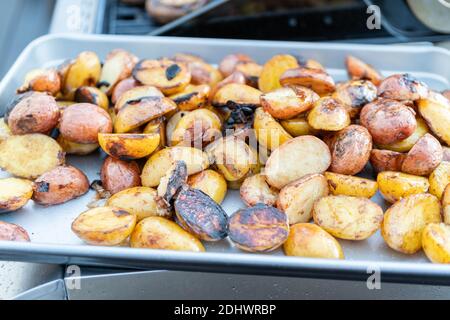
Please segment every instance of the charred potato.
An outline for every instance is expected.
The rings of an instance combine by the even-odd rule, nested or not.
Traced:
[[[391,99],[401,101],[414,101],[428,97],[428,87],[423,83],[408,74],[397,74],[386,78],[381,82],[378,88],[378,95],[383,98],[387,99]]]
[[[429,175],[441,162],[443,158],[443,151],[441,146],[438,140],[432,135],[427,133],[421,138],[417,142],[414,146],[408,153],[405,158],[402,164],[402,171],[406,173],[417,175]]]
[[[311,174],[297,180],[289,184],[281,189],[279,195],[277,202],[277,208],[286,213],[290,225],[303,222],[309,222],[312,217],[312,211],[314,203],[323,197],[328,196],[329,190],[327,179],[322,174]]]
[[[358,80],[370,80],[374,85],[378,86],[382,80],[382,76],[376,69],[357,58],[352,56],[347,56],[346,61],[346,65],[349,76],[353,79]]]
[[[444,191],[446,187],[450,182],[450,162],[441,162],[441,164],[430,174],[429,179],[430,187],[429,192],[434,195],[438,198],[441,199]]]
[[[93,52],[88,51],[84,51],[78,55],[75,61],[68,66],[66,73],[64,77],[64,85],[63,89],[64,93],[69,95],[73,94],[76,89],[83,86],[95,86],[99,81],[101,73],[101,64],[99,59],[97,55]]]
[[[110,134],[98,133],[98,140],[101,147],[108,155],[121,160],[132,160],[146,157],[156,150],[160,142],[160,135],[156,133],[150,134]]]
[[[207,85],[188,85],[183,91],[169,97],[178,105],[176,106],[181,110],[191,111],[203,107],[207,103],[210,91],[210,87]]]
[[[292,138],[292,137],[269,113],[263,110],[263,108],[257,108],[255,111],[253,125],[255,132],[256,137],[259,143],[270,150],[274,150]]]
[[[67,166],[59,166],[43,174],[34,181],[33,188],[33,200],[39,204],[48,206],[63,203],[76,198],[88,192],[89,188],[89,182],[85,174],[75,167],[66,165]]]
[[[334,195],[341,195],[357,197],[362,197],[370,199],[375,195],[378,190],[378,186],[377,182],[367,179],[353,176],[349,175],[344,175],[331,172],[325,172],[324,175],[328,182],[330,192]]]
[[[258,87],[258,80],[261,74],[263,67],[260,65],[254,62],[242,62],[237,64],[235,70],[243,74],[246,80],[247,84],[253,87]]]
[[[245,54],[231,54],[226,56],[222,59],[222,60],[219,65],[219,70],[224,77],[228,77],[229,76],[235,71],[237,66],[242,63],[247,63],[251,62],[254,63],[254,61],[252,58]]]
[[[284,251],[287,256],[291,256],[315,258],[338,259],[344,259],[344,255],[341,246],[334,237],[320,227],[316,225],[308,223],[300,223],[290,227],[289,235],[283,246]]]
[[[372,166],[376,172],[391,171],[401,171],[402,165],[406,155],[398,152],[387,150],[381,150],[375,149],[371,151],[370,158],[370,162]]]
[[[165,208],[171,208],[173,200],[178,193],[181,188],[186,185],[187,181],[187,167],[185,161],[176,161],[173,166],[169,168],[166,173],[161,179],[157,189],[158,198],[158,202]]]
[[[101,71],[99,82],[99,87],[102,92],[109,96],[113,93],[117,84],[121,81],[131,76],[132,71],[138,60],[138,58],[132,54],[124,50],[120,49],[115,49],[108,54],[105,61]]]
[[[274,206],[277,200],[278,196],[278,190],[268,185],[265,178],[264,174],[256,174],[245,179],[240,187],[240,196],[242,200],[246,205],[250,207],[254,206],[258,204],[264,204],[270,206]]]
[[[151,216],[144,219],[137,224],[130,238],[130,246],[134,248],[143,248],[169,250],[202,252],[206,251],[201,242],[195,237],[181,228],[176,223],[164,218]]]
[[[377,88],[372,82],[365,80],[354,80],[345,83],[336,87],[336,91],[332,94],[332,98],[339,102],[347,111],[352,119],[358,116],[362,108],[367,104],[373,101],[377,98]]]
[[[199,57],[187,54],[176,54],[174,57],[174,61],[181,62],[186,64],[191,75],[191,84],[196,85],[202,85],[215,86],[219,82],[223,80],[222,74],[216,68],[209,64]]]
[[[0,180],[0,213],[6,212],[15,211],[25,206],[29,199],[31,199],[33,192],[32,182],[28,180],[15,178],[5,178]],[[1,239],[1,233],[0,236]]]
[[[300,116],[295,118],[280,121],[280,123],[285,130],[292,136],[294,137],[306,135],[314,135],[318,133],[318,131],[311,127],[308,122],[306,118],[304,116]]]
[[[428,181],[426,178],[403,173],[399,172],[386,171],[384,172],[380,172],[377,177],[378,186],[381,194],[385,200],[391,203],[394,203],[404,198],[414,194],[424,193],[428,192],[429,186],[430,186]]]
[[[53,69],[36,69],[29,72],[25,77],[24,84],[16,92],[21,93],[28,91],[42,92],[46,92],[53,96],[55,96],[60,92],[61,88],[61,80],[57,70]]]
[[[88,103],[96,105],[105,110],[108,110],[109,106],[109,101],[107,96],[102,91],[95,87],[90,87],[82,86],[84,87],[80,87],[75,91],[74,98],[75,102],[82,103]]]
[[[254,88],[244,84],[230,83],[220,88],[215,94],[212,101],[212,105],[219,108],[224,107],[234,108],[241,107],[257,108],[261,105],[260,101],[260,97],[262,92]]]
[[[124,242],[131,235],[136,223],[136,216],[122,209],[113,207],[98,207],[81,213],[72,223],[72,230],[79,238],[92,245],[107,246],[117,246]]]
[[[284,72],[281,76],[279,82],[284,86],[293,85],[297,85],[306,87],[311,89],[320,95],[327,94],[331,93],[335,91],[335,83],[332,77],[323,70],[319,69],[312,69],[301,67],[300,68],[290,69]]]
[[[239,248],[245,251],[254,252],[267,252],[272,251],[280,247],[286,240],[289,234],[289,226],[286,214],[272,207],[260,204],[253,207],[239,210],[230,217],[229,230],[229,236],[232,242]]]
[[[447,103],[430,99],[422,99],[417,102],[419,112],[428,125],[430,129],[434,134],[448,145],[450,145],[450,132],[448,129],[450,126],[450,103]]]
[[[29,242],[30,238],[26,230],[20,226],[18,225],[2,221],[0,221],[0,240],[3,241],[10,241]]]
[[[425,121],[421,118],[416,118],[417,126],[413,134],[407,138],[398,142],[390,144],[384,145],[379,145],[379,148],[393,151],[398,152],[409,152],[418,141],[422,137],[429,132],[428,126]]]
[[[216,203],[220,204],[225,197],[227,190],[227,185],[226,181],[223,176],[219,173],[213,170],[206,170],[190,176],[187,181],[188,185],[192,188],[200,190],[212,198]]]
[[[57,141],[63,150],[66,154],[83,155],[87,155],[97,150],[99,146],[100,145],[96,143],[90,144],[82,144],[69,141],[64,138],[60,135],[59,135],[57,139]]]
[[[422,246],[425,253],[429,260],[434,263],[449,264],[450,262],[450,226],[443,223],[429,223],[424,229],[422,233]]]
[[[440,206],[439,201],[435,196],[428,194],[415,194],[407,197],[397,202],[386,211],[381,229],[381,234],[389,247],[397,251],[407,254],[413,254],[419,251],[422,247],[422,232],[429,223],[441,223]]]
[[[110,157],[107,157],[103,163],[100,174],[103,188],[112,194],[115,194],[123,190],[134,187],[139,186],[141,183],[139,165],[135,162],[128,162]]]
[[[376,232],[380,228],[383,218],[383,210],[375,203],[366,198],[357,197],[341,196],[332,196],[324,197],[317,201],[314,206],[313,213],[314,222],[332,235],[338,238],[348,240],[363,240],[368,238]]]
[[[19,177],[33,179],[65,162],[65,154],[57,142],[48,136],[40,134],[29,134],[18,136],[11,136],[0,144],[0,167],[12,174]]]
[[[258,80],[258,86],[261,91],[265,93],[269,92],[282,87],[280,82],[280,78],[286,71],[291,69],[298,68],[299,64],[297,60],[294,56],[288,55],[276,55],[266,62],[261,72],[260,76]]]
[[[333,99],[328,97],[323,98],[315,102],[313,107],[308,114],[307,119],[309,125],[314,129],[318,130],[333,131],[337,131],[341,130],[350,125],[351,121],[349,113],[347,111],[340,103]]]
[[[115,114],[120,113],[118,112],[129,104],[135,104],[142,100],[149,98],[156,97],[163,98],[164,96],[160,90],[153,86],[136,86],[122,93],[116,102],[114,108]]]

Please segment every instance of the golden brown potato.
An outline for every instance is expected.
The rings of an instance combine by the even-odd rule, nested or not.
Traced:
[[[14,106],[7,116],[8,126],[12,133],[16,135],[20,135],[32,133],[47,133],[57,125],[60,117],[60,113],[58,105],[53,97],[42,93],[32,93],[26,96],[25,96],[16,104]]]
[[[306,135],[315,135],[319,132],[310,126],[305,117],[301,115],[301,116],[294,118],[280,121],[280,123],[285,130],[292,136],[294,137]]]
[[[279,191],[267,184],[264,174],[255,174],[257,175],[250,176],[245,179],[240,187],[240,196],[242,200],[246,205],[251,207],[256,205],[260,203],[270,206],[274,206],[277,200]]]
[[[284,72],[281,76],[279,81],[283,86],[292,85],[297,85],[306,87],[311,89],[320,95],[325,94],[331,93],[335,91],[335,83],[332,77],[323,70],[319,69],[311,69],[300,67],[301,68],[290,69]]]
[[[160,179],[165,175],[169,168],[173,166],[176,161],[184,161],[187,166],[187,174],[190,175],[200,172],[208,168],[210,163],[207,154],[201,150],[189,147],[178,147],[171,147],[160,150],[152,155],[146,163],[142,171],[142,186],[155,187],[160,183]]]
[[[33,193],[32,182],[28,180],[15,178],[5,178],[0,180],[0,213],[14,211],[19,209],[26,205],[26,204],[31,197]],[[1,233],[0,236],[1,239]]]
[[[228,234],[228,217],[224,210],[212,199],[208,195],[197,189],[184,185],[179,192],[174,204],[177,220],[187,231],[193,234],[202,240],[209,241],[218,241],[225,238]]]
[[[141,184],[140,174],[140,170],[138,165],[135,161],[128,162],[110,157],[107,157],[103,163],[100,174],[103,188],[112,194],[114,194],[126,189],[138,186]]]
[[[235,71],[229,76],[222,80],[212,87],[211,88],[208,101],[212,102],[213,99],[218,90],[227,85],[232,83],[241,84],[246,84],[246,80],[244,75],[241,73],[237,71]]]
[[[448,145],[450,145],[450,132],[448,129],[450,126],[450,103],[445,103],[444,101],[440,101],[429,99],[422,99],[417,102],[419,113],[424,119],[428,125],[430,129],[434,134]]]
[[[328,147],[323,141],[313,136],[299,136],[288,141],[278,148],[273,151],[266,163],[265,169],[266,179],[270,185],[278,189],[282,188],[288,184],[309,174],[326,172],[331,163],[331,156]]]
[[[435,263],[446,264],[450,264],[450,226],[443,223],[429,223],[424,229],[422,233],[422,246],[425,253],[431,262]]]
[[[43,174],[34,181],[33,188],[33,200],[37,203],[48,206],[63,203],[81,196],[89,191],[89,182],[85,174],[77,168],[67,165],[59,166]]]
[[[316,225],[308,223],[300,223],[290,227],[289,235],[283,246],[284,251],[287,256],[293,256],[315,258],[338,259],[344,259],[344,255],[341,247],[334,237],[320,227]]]
[[[414,146],[408,153],[405,158],[402,164],[402,171],[406,173],[417,175],[429,175],[441,162],[443,158],[443,151],[441,146],[438,140],[432,135],[427,133],[421,138],[417,142]]]
[[[86,103],[81,103],[72,105],[66,108],[62,114],[59,127],[62,137],[68,141],[87,144],[98,143],[98,133],[112,133],[112,122],[108,113],[103,109],[95,105]]]
[[[239,210],[232,214],[229,225],[229,236],[232,242],[240,249],[251,252],[269,252],[274,250],[281,246],[287,240],[289,233],[289,226],[286,214],[272,207],[260,204],[253,207]]]
[[[9,241],[28,242],[30,241],[30,237],[25,229],[18,225],[2,221],[0,221],[0,240],[3,241]]]
[[[253,128],[254,128],[256,137],[259,143],[264,147],[270,150],[274,150],[293,137],[288,133],[284,129],[269,113],[263,110],[263,108],[256,108],[254,115]]]
[[[406,152],[410,151],[420,138],[422,138],[425,134],[429,132],[428,126],[425,121],[421,118],[416,118],[417,126],[413,134],[407,138],[398,142],[392,144],[382,145],[378,145],[379,148],[393,151],[398,152]]]
[[[333,196],[323,197],[315,203],[313,211],[313,216],[315,223],[334,236],[341,239],[350,240],[363,240],[368,238],[376,232],[380,228],[383,218],[383,210],[375,203],[366,198],[358,197],[341,196]]]
[[[324,97],[315,102],[313,107],[308,114],[307,119],[308,122],[311,127],[317,130],[333,131],[337,131],[341,130],[350,125],[351,121],[350,116],[346,109],[340,104],[335,100],[329,97]]]
[[[258,86],[258,81],[262,71],[263,67],[260,65],[254,62],[241,62],[236,65],[235,71],[239,72],[243,74],[246,80],[246,83],[251,86],[257,88]]]
[[[295,57],[290,55],[276,55],[266,62],[261,72],[258,82],[258,86],[261,91],[265,93],[269,92],[282,87],[280,80],[281,75],[285,73],[287,70],[297,68],[299,67],[299,63]]]
[[[403,173],[399,172],[385,171],[379,173],[377,177],[378,186],[381,194],[386,201],[393,203],[413,194],[417,194],[424,193],[428,192],[429,187],[429,183],[427,179],[422,177]]]
[[[96,143],[90,144],[83,144],[72,142],[69,141],[65,139],[60,135],[59,135],[57,139],[58,143],[66,154],[82,155],[86,155],[91,153],[97,150],[99,146],[100,145]]]
[[[153,217],[153,216],[144,219],[137,224],[130,238],[130,246],[134,248],[143,248],[169,250],[203,252],[205,249],[201,242],[195,237],[181,228],[175,223],[167,219],[160,217]]]
[[[167,142],[165,117],[161,117],[151,120],[144,128],[143,133],[146,134],[158,134],[160,137],[160,141],[159,145],[155,151],[157,151],[165,147]]]
[[[88,210],[80,214],[73,222],[71,227],[73,232],[81,239],[87,243],[92,245],[109,246],[117,246],[124,242],[131,234],[136,224],[136,216],[122,209],[113,207],[100,207]]]
[[[110,134],[98,133],[98,140],[101,147],[108,155],[121,160],[132,160],[146,157],[156,150],[160,142],[160,135],[157,133],[147,134]]]
[[[181,62],[186,64],[191,75],[191,84],[198,85],[204,84],[210,86],[214,86],[223,79],[222,75],[219,70],[218,70],[210,64],[209,64],[199,57],[194,55],[182,53],[179,53],[174,56],[173,60],[177,62]]]
[[[245,54],[241,54],[237,53],[239,54],[232,54],[225,56],[222,60],[219,65],[219,70],[224,77],[227,77],[231,75],[236,69],[237,65],[241,64],[242,63],[255,62],[252,58]]]
[[[397,152],[388,150],[384,150],[372,149],[370,156],[370,162],[372,166],[376,172],[391,171],[401,171],[402,164],[406,156],[407,155]]]
[[[441,202],[442,206],[442,214],[444,223],[449,224],[450,224],[450,184],[448,184],[445,188],[443,193],[442,196]]]
[[[429,192],[437,197],[441,200],[444,191],[446,187],[450,182],[450,162],[441,162],[441,164],[430,174],[429,179],[430,187]]]
[[[388,77],[383,80],[380,84],[378,88],[378,95],[383,98],[396,100],[401,101],[414,101],[428,97],[428,87],[423,83],[408,74],[397,74]]]
[[[358,116],[362,108],[368,103],[374,101],[377,97],[377,88],[372,82],[365,80],[354,80],[341,84],[336,87],[336,91],[332,94],[332,98],[339,102],[348,112],[351,117],[354,118]]]
[[[55,96],[60,92],[61,88],[61,80],[57,70],[53,69],[35,69],[26,74],[25,78],[24,83],[16,92],[21,93],[28,91],[43,92],[48,92],[50,95]]]
[[[107,56],[102,68],[99,83],[99,87],[106,95],[110,96],[113,92],[115,87],[120,81],[125,79],[131,76],[134,67],[138,61],[138,58],[132,54],[122,49],[116,49],[109,52]]]
[[[377,86],[381,83],[382,79],[382,75],[376,70],[371,66],[365,63],[359,59],[353,56],[346,56],[346,62],[347,70],[350,78],[357,80],[370,80],[373,84]]]
[[[319,99],[319,96],[313,91],[307,88],[298,86],[291,86],[282,88],[261,95],[261,104],[264,110],[269,113],[275,118],[280,119],[289,119],[299,115],[299,114],[312,108],[314,103]]]
[[[305,59],[302,57],[298,57],[297,55],[297,59],[301,67],[303,67],[311,69],[315,69],[326,70],[324,66],[319,62],[317,60],[311,59]]]
[[[375,195],[378,190],[378,186],[377,182],[371,180],[353,176],[349,175],[344,175],[331,172],[325,172],[324,175],[328,182],[329,188],[333,195],[343,195],[356,197],[360,197],[371,198]]]
[[[97,55],[93,52],[88,51],[84,51],[78,55],[75,61],[68,66],[65,76],[63,77],[64,81],[64,93],[69,95],[73,94],[76,89],[83,86],[95,86],[99,81],[101,73],[101,64],[99,59]]]
[[[0,144],[0,167],[12,174],[19,177],[33,179],[65,162],[65,154],[57,142],[48,136],[40,134],[28,134],[19,136],[12,136],[8,138]]]
[[[133,71],[133,77],[142,84],[156,87],[166,95],[174,94],[183,90],[191,81],[191,75],[185,63],[177,62],[167,59],[162,59],[160,60],[142,60],[137,63]]]
[[[192,188],[200,190],[212,198],[212,199],[219,204],[222,202],[225,197],[227,190],[227,185],[226,181],[223,176],[219,173],[213,170],[205,170],[196,174],[189,176],[187,183]]]
[[[197,109],[203,107],[207,103],[210,91],[210,86],[206,85],[188,85],[183,91],[169,97],[177,104],[177,105],[180,110],[185,110],[189,111]]]
[[[115,105],[122,95],[126,92],[139,86],[139,84],[134,78],[130,77],[125,79],[124,79],[117,83],[117,84],[114,88],[111,95],[111,103]]]
[[[349,175],[354,175],[362,171],[369,160],[372,148],[372,140],[370,134],[364,127],[357,125],[352,125],[336,133],[332,140],[330,148],[332,160],[331,162],[330,171],[337,173]]]
[[[388,209],[385,214],[381,229],[381,233],[388,246],[397,251],[407,254],[413,254],[419,251],[422,247],[422,233],[424,229],[429,223],[441,223],[440,206],[438,199],[432,195],[423,193],[419,194],[411,195],[397,202]]]
[[[361,125],[367,128],[372,136],[374,143],[383,145],[395,143],[404,140],[413,134],[417,126],[414,110],[399,102],[393,100],[381,99],[368,104],[362,109],[360,117]]]
[[[244,84],[235,83],[231,83],[222,87],[216,92],[212,101],[212,105],[219,108],[226,107],[232,108],[245,107],[256,108],[261,105],[260,101],[260,97],[262,92],[254,88]]]
[[[329,190],[327,179],[321,174],[312,174],[303,177],[289,184],[281,189],[279,195],[277,202],[277,208],[286,213],[290,225],[303,222],[309,222],[312,217],[312,211],[314,203],[322,197],[328,196]]]
[[[114,109],[117,114],[120,110],[124,108],[129,104],[134,104],[151,97],[158,97],[162,98],[164,96],[160,90],[153,86],[136,86],[122,93],[115,104]]]
[[[0,142],[5,139],[12,135],[11,131],[8,126],[6,122],[5,123],[5,119],[0,117]]]
[[[108,98],[105,93],[104,93],[99,89],[95,87],[91,87],[83,86],[84,87],[80,87],[75,91],[74,98],[75,102],[82,103],[88,103],[96,105],[105,110],[108,110],[109,106],[109,102]]]

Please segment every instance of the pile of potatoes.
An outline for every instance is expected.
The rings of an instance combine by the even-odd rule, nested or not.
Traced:
[[[422,249],[432,262],[450,264],[450,199],[450,104],[448,92],[437,93],[408,74],[395,74],[385,78],[371,66],[350,55],[345,61],[350,80],[337,84],[318,61],[298,58],[288,54],[276,55],[261,65],[246,54],[229,54],[215,67],[199,57],[183,53],[157,59],[139,59],[131,53],[121,49],[110,51],[103,64],[94,52],[84,52],[56,68],[34,70],[28,73],[0,124],[0,167],[16,177],[0,180],[0,211],[19,210],[30,199],[43,206],[56,205],[76,198],[88,192],[90,183],[82,171],[65,163],[65,155],[88,155],[100,148],[105,155],[99,180],[91,184],[105,200],[105,205],[92,208],[80,214],[72,223],[72,231],[87,243],[96,245],[192,251],[205,251],[202,241],[220,241],[228,237],[236,247],[249,252],[269,252],[282,246],[287,256],[344,259],[344,253],[337,239],[364,241],[379,230],[389,248],[407,254],[414,254]],[[245,207],[228,216],[221,206],[228,189],[238,189]],[[1,223],[0,239],[29,241],[26,231],[16,225]],[[386,212],[377,204],[370,200],[378,191],[391,206]],[[371,166],[377,177],[373,180],[356,176]]]

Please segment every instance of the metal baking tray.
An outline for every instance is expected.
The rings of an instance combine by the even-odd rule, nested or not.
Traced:
[[[152,268],[197,271],[343,279],[366,279],[375,271],[381,272],[381,280],[411,283],[431,283],[450,284],[450,266],[430,264],[422,252],[411,256],[398,253],[388,248],[378,232],[368,240],[359,242],[341,241],[347,260],[340,261],[291,257],[285,257],[281,250],[268,254],[253,254],[241,252],[226,239],[217,243],[205,243],[207,253],[180,252],[120,247],[99,247],[86,245],[71,232],[70,227],[72,221],[94,197],[94,191],[90,192],[82,197],[61,205],[46,207],[35,205],[32,201],[20,211],[1,215],[0,219],[21,225],[28,230],[32,243],[0,242],[0,260],[12,260],[46,263],[126,267],[140,269]],[[112,49],[121,47],[131,51],[140,57],[153,57],[170,56],[177,52],[190,52],[201,56],[212,63],[216,63],[227,54],[239,51],[248,54],[261,63],[277,53],[288,53],[316,59],[325,65],[336,81],[347,79],[344,63],[345,56],[351,54],[371,63],[387,75],[400,72],[408,72],[429,84],[435,90],[450,89],[450,51],[433,47],[360,45],[352,44],[304,43],[237,40],[93,35],[50,35],[37,39],[26,48],[0,83],[0,114],[21,83],[26,72],[34,68],[53,65],[84,50],[96,51],[102,59]],[[91,180],[98,179],[101,162],[100,152],[89,157],[69,157],[68,162],[83,170]],[[229,214],[244,206],[236,191],[230,191],[222,206]],[[376,196],[375,201],[386,207],[380,197]],[[1,172],[0,177],[7,176],[6,172]]]

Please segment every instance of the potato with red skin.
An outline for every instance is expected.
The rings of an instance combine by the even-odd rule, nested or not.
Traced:
[[[346,59],[346,65],[349,76],[353,79],[358,80],[370,80],[373,84],[377,86],[381,83],[382,79],[382,75],[378,71],[368,64],[357,58],[349,55]]]
[[[336,133],[332,140],[330,150],[332,159],[330,169],[330,171],[337,173],[349,175],[355,175],[363,170],[370,157],[370,153],[372,149],[372,139],[367,129],[358,125],[351,125],[346,128]]]
[[[397,101],[388,99],[380,99],[364,106],[361,112],[360,119],[361,125],[367,128],[372,136],[374,143],[383,145],[395,143],[404,140],[413,134],[417,127],[417,123],[414,110]]]
[[[236,66],[241,63],[254,62],[252,58],[245,54],[241,54],[237,53],[238,54],[232,54],[225,56],[222,60],[219,65],[219,70],[224,77],[228,77],[229,76],[236,70]]]
[[[9,241],[28,242],[30,241],[30,237],[25,229],[18,225],[2,221],[0,221],[0,241]]]
[[[128,162],[116,159],[111,157],[107,157],[104,162],[101,169],[101,179],[103,188],[112,194],[116,193],[123,190],[141,185],[140,170],[138,165],[135,161]]]
[[[112,92],[111,98],[111,102],[112,104],[116,104],[116,103],[123,94],[127,91],[139,86],[139,83],[133,78],[132,77],[124,79],[117,83]]]
[[[60,126],[60,131],[63,138],[69,141],[83,144],[98,143],[98,133],[112,133],[112,121],[107,111],[95,105],[87,103],[80,103],[69,106],[65,109],[61,117]]]
[[[421,138],[417,142],[411,150],[407,154],[405,159],[402,164],[402,171],[406,173],[417,175],[428,175],[442,162],[443,156],[443,151],[441,146],[438,140],[432,135],[427,133]]]
[[[20,135],[32,133],[47,133],[55,127],[58,123],[60,116],[59,108],[54,98],[50,95],[39,93],[33,93],[23,97],[17,104],[14,105],[14,106],[7,116],[8,116],[8,125],[11,131],[15,135]]]
[[[428,87],[423,83],[408,74],[397,74],[386,78],[380,84],[378,88],[378,93],[379,97],[401,101],[415,101],[420,99],[427,98],[429,91]]]
[[[331,93],[335,91],[335,83],[332,77],[327,73],[323,70],[319,69],[311,69],[300,67],[301,68],[290,69],[283,73],[280,78],[280,82],[283,86],[294,85],[298,85],[306,87],[311,89],[320,95],[325,94]]]
[[[34,201],[42,205],[53,205],[63,203],[76,198],[86,193],[89,189],[89,182],[85,174],[77,168],[67,165],[59,166],[45,173],[36,179],[33,186],[34,191],[33,196]]]
[[[59,75],[57,70],[53,69],[47,69],[49,70],[41,69],[36,69],[31,71],[25,76],[25,80],[23,85],[16,92],[21,93],[28,91],[43,92],[47,92],[53,96],[57,95],[61,89],[61,79]]]
[[[402,165],[405,159],[406,155],[398,152],[387,150],[381,150],[375,149],[371,151],[370,158],[370,162],[372,166],[376,172],[391,171],[401,171]]]

